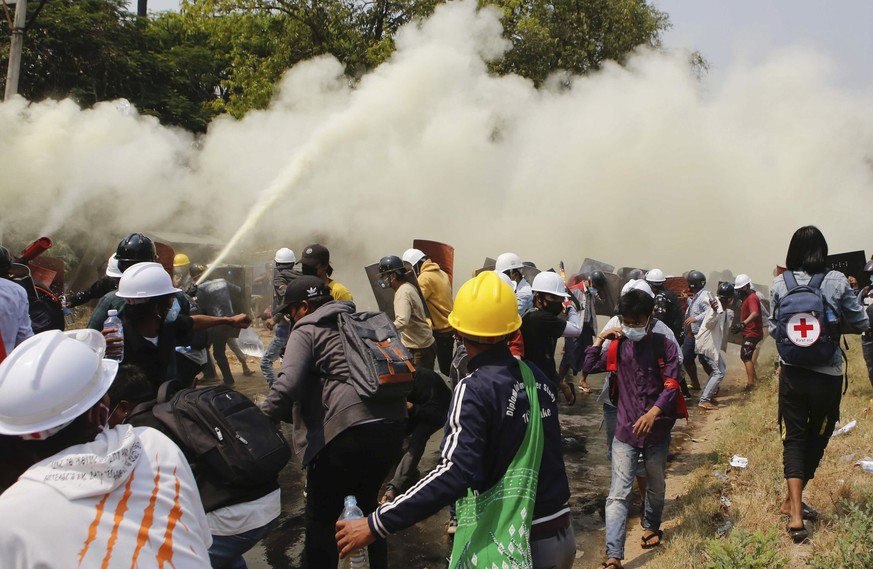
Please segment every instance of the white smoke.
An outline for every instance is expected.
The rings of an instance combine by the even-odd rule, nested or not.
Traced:
[[[625,68],[609,64],[598,74],[574,79],[571,89],[536,89],[523,78],[491,76],[485,63],[506,49],[496,9],[477,10],[473,1],[442,5],[429,21],[402,29],[393,58],[352,86],[342,75],[342,66],[329,56],[302,63],[287,73],[270,108],[239,119],[218,118],[200,140],[142,115],[123,116],[109,103],[84,112],[69,101],[27,104],[20,99],[0,104],[0,193],[4,206],[0,235],[86,234],[110,248],[125,232],[155,229],[214,235],[228,242],[242,227],[235,249],[292,247],[298,254],[307,243],[319,241],[331,247],[337,278],[368,299],[361,268],[387,254],[400,254],[417,237],[455,245],[457,281],[461,281],[488,256],[511,250],[547,269],[564,259],[570,273],[588,256],[618,266],[656,266],[676,274],[695,267],[707,272],[728,267],[768,284],[773,266],[783,262],[791,233],[803,224],[817,224],[827,236],[832,253],[864,248],[871,207],[872,93],[837,88],[831,78],[832,62],[805,51],[786,52],[759,64],[729,69],[717,84],[693,78],[685,54],[637,53]]]

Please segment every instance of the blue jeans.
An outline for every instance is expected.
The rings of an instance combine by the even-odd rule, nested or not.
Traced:
[[[247,565],[242,555],[270,533],[278,523],[278,517],[264,526],[232,536],[222,536],[212,535],[213,542],[208,551],[211,565],[213,569],[246,569]]]
[[[664,506],[666,486],[665,481],[665,467],[668,455],[670,440],[669,435],[666,440],[656,445],[640,448],[634,447],[617,439],[613,440],[612,453],[612,471],[610,492],[606,502],[606,557],[611,558],[623,559],[626,534],[629,502],[637,469],[638,458],[642,456],[648,481],[642,523],[644,530],[659,531]]]
[[[270,388],[277,379],[273,364],[277,360],[283,356],[288,340],[288,336],[281,337],[275,334],[273,338],[260,361],[260,368]]]
[[[726,368],[724,358],[719,352],[719,357],[717,362],[706,356],[700,355],[713,370],[708,379],[701,393],[700,399],[700,403],[709,402],[713,399],[725,375]]]

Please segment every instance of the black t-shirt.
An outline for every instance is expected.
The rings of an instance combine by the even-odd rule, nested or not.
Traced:
[[[141,368],[156,388],[169,379],[175,379],[175,346],[190,346],[193,327],[193,319],[180,313],[174,322],[165,322],[161,328],[156,345],[137,333],[132,323],[122,313],[121,317],[124,330],[124,358],[121,364],[134,364]]]
[[[543,371],[550,380],[557,382],[557,370],[554,357],[557,341],[562,335],[566,327],[566,321],[552,314],[535,308],[524,315],[521,330],[524,342],[525,359],[534,363],[539,369]]]

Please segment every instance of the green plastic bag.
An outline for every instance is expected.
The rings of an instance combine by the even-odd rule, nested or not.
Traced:
[[[450,569],[490,569],[495,568],[532,569],[530,542],[530,533],[537,490],[539,470],[542,456],[544,438],[536,382],[530,369],[523,361],[518,360],[530,406],[529,420],[525,438],[503,477],[491,488],[477,495],[471,491],[457,503],[458,528],[454,537]]]

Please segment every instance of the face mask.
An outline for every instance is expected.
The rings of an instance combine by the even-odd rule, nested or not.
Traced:
[[[174,322],[177,318],[180,313],[181,308],[178,299],[174,297],[172,306],[171,307],[165,318],[165,322]]]
[[[111,413],[109,409],[106,405],[101,402],[98,409],[98,423],[97,427],[99,432],[103,432],[109,428],[108,422]]]
[[[544,310],[549,313],[556,316],[562,313],[564,309],[562,301],[547,301],[545,305]]]
[[[646,328],[633,328],[623,325],[622,328],[622,332],[626,338],[633,342],[638,342],[646,336]]]
[[[388,279],[386,278],[378,278],[377,283],[381,289],[386,289],[390,287],[390,283]]]
[[[596,287],[590,286],[589,285],[588,289],[591,294],[597,296],[598,293],[598,289]]]

